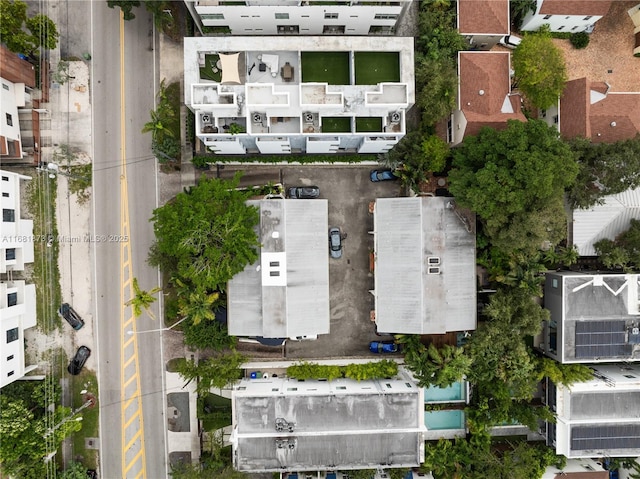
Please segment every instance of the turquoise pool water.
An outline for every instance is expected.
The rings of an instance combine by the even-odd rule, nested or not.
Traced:
[[[460,402],[466,400],[466,381],[459,381],[446,388],[441,388],[432,386],[424,389],[424,398],[425,402]]]
[[[460,410],[440,410],[438,411],[428,411],[424,413],[425,426],[430,430],[465,429],[465,418],[464,411]]]

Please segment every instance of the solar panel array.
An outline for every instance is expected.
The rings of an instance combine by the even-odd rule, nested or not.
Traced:
[[[631,347],[627,342],[625,336],[625,320],[610,320],[608,321],[582,321],[576,322],[575,335],[575,354],[576,358],[601,358],[624,356],[628,356],[631,352]]]
[[[588,426],[574,426],[571,430],[571,449],[576,451],[585,450],[594,450],[635,449],[640,448],[640,424],[625,425],[623,424],[608,424],[610,425]]]

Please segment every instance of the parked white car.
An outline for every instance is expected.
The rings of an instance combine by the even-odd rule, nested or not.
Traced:
[[[506,35],[500,39],[498,43],[501,45],[511,49],[514,49],[521,43],[522,39],[514,35]]]

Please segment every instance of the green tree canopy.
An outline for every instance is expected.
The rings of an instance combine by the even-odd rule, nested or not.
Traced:
[[[634,270],[640,268],[640,221],[636,219],[631,219],[629,228],[613,240],[607,239],[603,239],[595,243],[594,246],[602,262],[607,268],[614,269]]]
[[[246,204],[248,193],[237,190],[240,176],[236,175],[233,180],[207,179],[203,176],[197,185],[178,195],[170,202],[154,211],[152,219],[156,240],[150,255],[150,262],[159,266],[172,277],[180,279],[184,283],[208,292],[220,291],[226,289],[226,284],[233,276],[258,259],[258,249],[260,245],[254,227],[259,223],[259,213],[257,208]]]
[[[107,0],[107,4],[109,8],[119,7],[123,13],[124,20],[131,20],[135,18],[135,14],[133,12],[133,7],[139,7],[141,3],[140,0]]]
[[[434,386],[443,388],[449,386],[455,382],[460,380],[468,374],[472,365],[472,358],[466,354],[463,348],[449,345],[444,345],[438,349],[432,342],[428,348],[424,348],[417,354],[412,354],[405,356],[405,363],[418,381],[418,387]]]
[[[567,80],[567,75],[562,51],[555,46],[549,32],[544,32],[530,33],[525,36],[520,44],[513,53],[513,65],[518,87],[532,104],[538,108],[544,109],[556,105]]]
[[[559,139],[558,132],[542,121],[534,120],[525,123],[510,119],[506,130],[500,131],[484,127],[478,135],[465,138],[461,146],[453,150],[453,170],[449,173],[450,190],[460,204],[476,212],[482,220],[490,240],[496,239],[501,244],[508,245],[508,251],[519,250],[530,252],[541,247],[544,241],[556,242],[563,233],[556,231],[559,226],[557,215],[565,187],[573,184],[578,170],[572,151]],[[509,227],[511,223],[520,225],[519,229]],[[553,212],[556,217],[548,217]],[[538,223],[532,228],[532,222]]]
[[[187,384],[193,380],[197,380],[197,390],[199,394],[209,393],[212,388],[224,388],[240,379],[242,375],[241,365],[248,359],[246,357],[234,350],[230,352],[222,354],[197,362],[191,360],[180,362],[177,366],[177,371],[183,378],[187,380]]]
[[[0,0],[0,37],[9,50],[18,53],[29,55],[33,54],[38,48],[53,49],[57,46],[59,37],[55,23],[49,18],[42,14],[37,14],[32,17],[27,16],[27,4],[20,0]]]
[[[48,453],[46,437],[50,437],[54,448],[59,446],[63,439],[72,433],[78,431],[82,427],[81,423],[69,419],[71,415],[71,408],[58,407],[49,419],[43,409],[39,410],[28,409],[30,401],[12,397],[3,390],[0,400],[0,460],[3,473],[23,479],[40,479],[46,476],[47,466],[44,460]]]
[[[640,186],[640,134],[633,139],[624,140],[613,143],[591,143],[589,139],[578,138],[570,141],[571,148],[576,152],[580,168],[577,180],[569,193],[569,201],[574,208],[588,208],[599,202],[603,196],[616,194]]]
[[[538,377],[536,361],[525,343],[525,337],[539,333],[543,321],[549,318],[549,312],[541,307],[526,290],[509,288],[495,293],[483,313],[489,319],[479,325],[478,329],[471,337],[466,347],[474,362],[468,376],[477,386],[478,399],[488,401],[489,411],[494,417],[501,411],[507,417],[501,420],[511,420],[514,413],[512,400],[528,401],[532,396]]]

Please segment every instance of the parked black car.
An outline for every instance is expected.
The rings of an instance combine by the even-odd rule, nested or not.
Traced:
[[[79,330],[84,326],[84,322],[75,310],[67,303],[63,303],[59,308],[58,313],[72,326],[74,330]]]
[[[84,346],[80,346],[72,359],[69,364],[67,369],[70,374],[75,375],[80,373],[87,360],[91,356],[91,351],[88,347]]]
[[[292,187],[288,188],[287,192],[289,198],[298,199],[311,199],[318,198],[320,193],[318,186],[300,186],[296,187]]]

